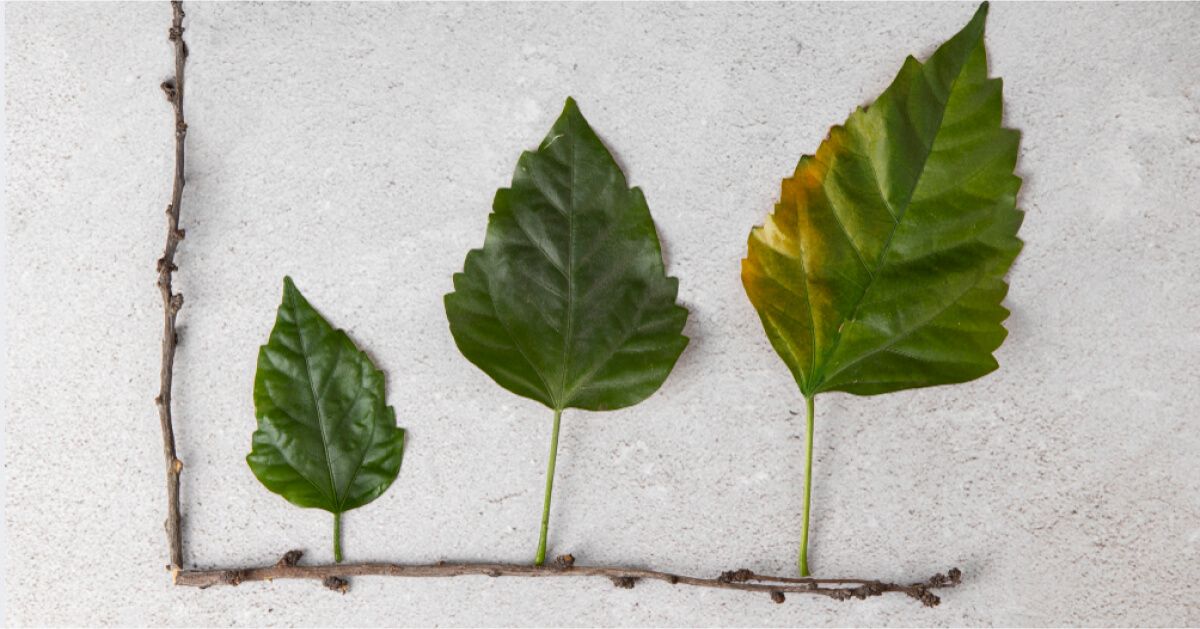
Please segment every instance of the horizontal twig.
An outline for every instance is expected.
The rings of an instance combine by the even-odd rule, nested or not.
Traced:
[[[205,588],[217,585],[236,585],[251,581],[271,581],[277,579],[309,579],[321,581],[328,588],[343,592],[349,588],[348,577],[363,576],[428,577],[486,576],[491,577],[602,577],[610,579],[617,588],[632,588],[640,580],[657,580],[671,584],[751,592],[766,594],[776,603],[782,603],[788,593],[826,596],[836,600],[863,599],[891,592],[905,594],[932,608],[941,601],[931,590],[957,586],[961,579],[961,571],[952,568],[946,575],[938,574],[923,582],[902,584],[866,579],[777,577],[757,574],[745,569],[725,572],[714,578],[693,577],[640,568],[588,566],[576,565],[572,555],[561,555],[553,564],[545,566],[501,563],[462,563],[440,562],[432,564],[354,563],[315,565],[299,565],[302,551],[292,550],[274,565],[261,567],[179,571],[175,576],[176,585]]]

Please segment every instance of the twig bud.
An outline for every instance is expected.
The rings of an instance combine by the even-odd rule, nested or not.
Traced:
[[[349,582],[345,579],[335,576],[328,576],[322,582],[323,586],[331,590],[345,594],[349,588]]]
[[[294,549],[286,552],[276,564],[277,567],[291,567],[296,565],[303,556],[303,551]]]
[[[610,578],[615,587],[623,589],[633,589],[637,580],[635,577],[623,576],[611,577]]]

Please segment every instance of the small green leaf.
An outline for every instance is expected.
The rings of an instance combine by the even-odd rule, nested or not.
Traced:
[[[811,398],[822,391],[839,391],[866,395],[973,380],[998,368],[993,354],[1007,335],[1002,323],[1009,313],[1001,304],[1009,287],[1003,278],[1023,245],[1016,235],[1024,214],[1014,206],[1021,180],[1014,175],[1019,133],[1002,127],[1001,80],[988,78],[984,38],[985,2],[968,25],[943,45],[923,64],[909,56],[895,80],[874,103],[851,114],[844,126],[835,126],[813,156],[802,157],[792,177],[783,181],[781,200],[763,226],[752,229],[742,269],[743,284],[772,344],[791,371],[812,412]]]
[[[497,191],[483,247],[467,253],[463,272],[454,276],[454,291],[444,298],[452,335],[464,356],[509,391],[538,401],[555,411],[554,439],[562,409],[612,410],[643,401],[662,385],[688,341],[682,334],[688,311],[676,303],[678,280],[666,276],[657,233],[641,189],[629,188],[619,167],[572,100],[568,99],[562,114],[536,152],[526,152],[519,158],[511,188]],[[552,445],[539,561],[544,558],[544,535],[553,471],[554,449]]]
[[[384,376],[342,330],[334,329],[306,300],[290,279],[285,277],[283,298],[268,343],[260,348],[254,391],[257,425],[247,462],[255,475],[268,489],[300,507],[325,509],[335,515],[335,531],[340,528],[340,514],[369,503],[383,493],[396,478],[401,463],[404,431],[396,426],[394,409],[386,405]],[[335,557],[340,562],[340,538],[335,534]]]

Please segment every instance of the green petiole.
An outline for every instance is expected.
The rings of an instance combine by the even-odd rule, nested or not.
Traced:
[[[333,550],[335,563],[341,563],[343,559],[341,545],[341,513],[339,512],[334,513],[333,544]]]
[[[545,488],[544,503],[538,548],[535,560],[535,565],[543,565],[545,561],[547,536],[557,451],[562,409],[555,409],[548,464],[547,468]]]
[[[812,466],[812,459],[814,424],[814,396],[806,396],[807,416],[806,459],[802,534],[799,551],[798,565],[801,577],[806,577],[810,576],[807,560],[807,550],[809,530]]]

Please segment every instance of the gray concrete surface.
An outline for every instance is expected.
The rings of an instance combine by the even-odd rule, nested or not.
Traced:
[[[167,4],[6,4],[8,161],[8,394],[6,436],[7,622],[13,625],[796,625],[1200,625],[1200,320],[1200,46],[1200,5],[994,5],[987,30],[993,71],[1006,79],[1007,125],[1021,129],[1025,251],[1012,272],[1010,331],[998,372],[970,384],[865,398],[829,394],[819,398],[812,559],[818,573],[908,579],[960,565],[967,581],[934,611],[897,596],[850,604],[793,597],[783,606],[758,596],[651,584],[617,591],[607,581],[359,578],[345,597],[303,581],[197,591],[172,588],[165,570],[163,466],[155,411],[161,308],[153,284],[169,187],[171,116],[157,86],[170,70]],[[799,526],[803,403],[741,290],[738,271],[747,232],[770,209],[782,177],[850,110],[879,94],[909,52],[923,55],[965,23],[975,7],[963,4],[581,5],[203,4],[188,9],[190,157],[178,285],[186,295],[177,405],[189,566],[260,565],[295,547],[329,560],[330,516],[296,509],[258,485],[243,461],[254,423],[250,398],[256,351],[268,332],[286,272],[328,316],[370,350],[389,377],[390,397],[411,437],[399,482],[377,502],[346,517],[346,550],[350,560],[532,559],[551,413],[500,389],[455,351],[440,301],[468,249],[481,244],[494,190],[507,184],[520,150],[534,147],[571,94],[648,197],[690,317],[691,345],[661,391],[640,406],[608,414],[566,414],[550,545],[589,562],[642,564],[695,575],[739,567],[772,573],[792,571]]]

